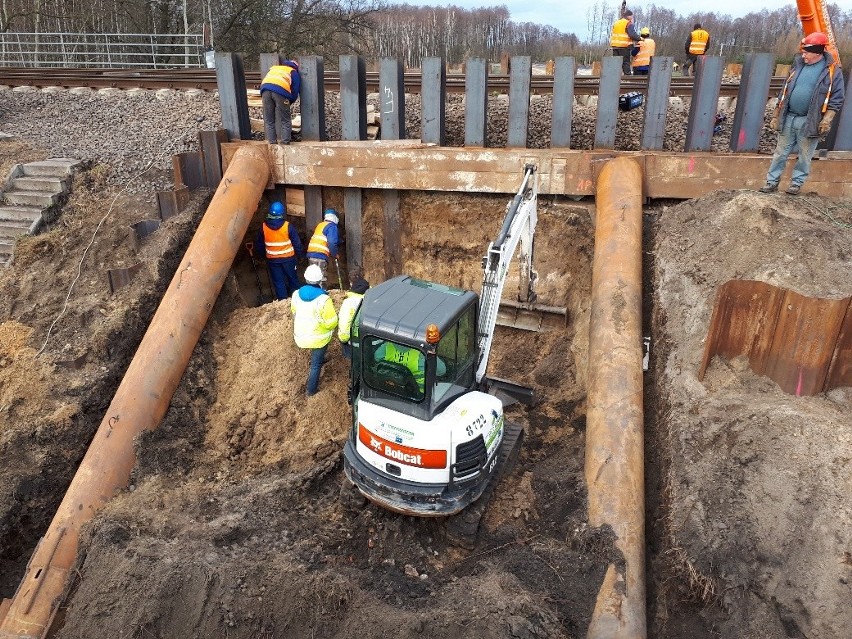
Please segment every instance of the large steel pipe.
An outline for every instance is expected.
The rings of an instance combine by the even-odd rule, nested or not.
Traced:
[[[589,521],[592,526],[610,525],[616,536],[616,546],[623,556],[623,562],[609,565],[597,599],[587,636],[591,639],[642,639],[646,637],[644,511],[643,401],[641,318],[642,296],[641,250],[642,240],[642,173],[636,161],[627,157],[610,160],[603,168],[595,186],[597,207],[591,303],[585,471],[588,494]]]
[[[143,431],[156,428],[165,414],[236,255],[270,175],[265,146],[245,146],[238,151],[224,176],[148,329],[50,526],[31,558],[24,576],[0,624],[0,638],[7,639],[44,637],[66,593],[77,556],[80,528],[119,490],[126,487],[135,461],[133,439]]]

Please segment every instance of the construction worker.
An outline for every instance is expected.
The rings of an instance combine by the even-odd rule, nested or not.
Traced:
[[[416,390],[421,398],[425,392],[425,356],[422,352],[415,348],[400,345],[387,341],[380,346],[375,355],[377,361],[383,361],[392,362],[403,366],[411,372],[413,379],[416,384]]]
[[[789,155],[795,148],[798,155],[786,193],[797,196],[809,174],[813,155],[820,138],[828,135],[835,117],[842,107],[846,95],[842,71],[827,48],[829,41],[825,33],[815,31],[801,40],[801,52],[794,57],[793,65],[781,92],[778,105],[770,122],[769,127],[780,132],[767,176],[765,186],[759,189],[763,193],[776,192]]]
[[[695,73],[695,66],[699,57],[704,55],[709,50],[710,44],[710,33],[703,29],[700,23],[695,23],[692,31],[687,39],[685,44],[686,60],[683,66],[683,76],[690,76],[689,69],[691,66],[693,70],[693,76]]]
[[[266,140],[271,144],[279,143],[283,145],[290,145],[292,133],[291,105],[298,99],[300,90],[300,75],[298,62],[291,60],[286,60],[283,64],[272,66],[265,76],[260,87]]]
[[[621,18],[614,23],[612,30],[610,43],[612,50],[612,56],[622,56],[622,73],[625,75],[631,75],[632,70],[631,65],[631,54],[634,44],[640,41],[640,37],[637,33],[633,24],[633,12],[630,10],[623,10]]]
[[[351,360],[351,346],[350,342],[351,334],[351,328],[354,317],[363,300],[363,296],[369,288],[369,283],[364,279],[359,277],[354,280],[341,305],[339,313],[338,336],[342,346],[344,357]]]
[[[257,234],[255,245],[260,253],[265,253],[268,270],[273,287],[276,299],[281,300],[289,298],[299,287],[296,270],[297,266],[297,258],[301,259],[305,258],[305,252],[297,231],[294,226],[285,220],[286,211],[283,203],[275,200],[271,205],[265,220]]]
[[[655,54],[655,42],[650,36],[650,29],[644,26],[640,31],[640,41],[637,47],[633,49],[632,71],[634,75],[648,75],[651,59]]]
[[[321,270],[323,287],[325,287],[329,259],[337,260],[338,252],[339,234],[338,230],[339,218],[335,209],[329,208],[324,211],[323,221],[318,224],[311,236],[307,250],[307,256],[309,264],[314,264]]]
[[[318,392],[319,380],[327,349],[338,321],[332,300],[320,286],[322,274],[318,266],[313,264],[305,270],[304,276],[306,283],[294,293],[291,299],[291,309],[294,316],[294,337],[297,347],[311,350],[311,357],[309,374],[306,386],[306,393],[309,398]]]

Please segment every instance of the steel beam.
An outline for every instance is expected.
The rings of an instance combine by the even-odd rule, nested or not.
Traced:
[[[712,140],[715,124],[715,117],[718,111],[719,88],[722,76],[724,59],[719,56],[699,56],[695,64],[696,74],[688,119],[685,146],[685,151],[709,151],[712,147]]]
[[[742,73],[739,92],[733,121],[729,148],[734,151],[746,151],[757,152],[763,128],[763,124],[769,92],[770,83],[774,70],[774,56],[770,53],[748,54],[745,60]]]
[[[594,145],[594,149],[613,149],[615,144],[618,108],[618,102],[621,77],[622,58],[617,56],[608,56],[603,58],[598,100]]]
[[[527,147],[530,103],[530,86],[532,69],[530,56],[512,56],[510,66],[510,80],[507,143],[507,148],[523,148]]]
[[[382,139],[397,140],[406,138],[405,123],[405,94],[403,65],[401,60],[394,58],[380,58],[380,88],[381,130]]]
[[[422,85],[421,96],[422,110],[421,139],[424,143],[444,146],[446,137],[446,66],[443,58],[437,57],[427,57],[422,60]]]
[[[323,141],[327,140],[325,112],[325,93],[324,86],[325,82],[324,63],[322,56],[302,56],[299,61],[301,79],[300,102],[301,126],[301,141]]]
[[[251,127],[249,115],[245,77],[242,61],[239,55],[234,53],[215,53],[215,59],[217,84],[223,125],[231,140],[251,139]]]
[[[551,132],[551,148],[570,148],[574,93],[574,78],[576,70],[576,65],[573,57],[557,57],[555,63]]]
[[[487,114],[488,96],[487,92],[488,76],[488,61],[482,58],[472,58],[467,61],[465,81],[465,147],[485,147],[487,142]]]
[[[669,93],[672,77],[673,57],[653,56],[651,60],[641,143],[642,150],[662,150],[665,134],[666,119],[669,102]]]

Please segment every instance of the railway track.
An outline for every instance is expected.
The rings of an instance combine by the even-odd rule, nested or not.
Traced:
[[[213,92],[217,89],[216,70],[200,69],[146,70],[130,69],[44,68],[7,68],[0,68],[0,84],[10,86],[32,86],[41,87],[56,86],[68,88],[79,87],[102,88],[189,89],[193,88]],[[598,93],[599,76],[575,76],[575,88],[576,95],[594,95]],[[676,76],[671,78],[670,95],[685,96],[692,94],[693,78]],[[536,94],[553,93],[554,76],[534,76],[531,80],[531,93]],[[488,79],[488,90],[503,93],[509,93],[509,75],[491,75]],[[642,90],[647,87],[647,76],[622,77],[621,86],[622,91]],[[446,77],[446,90],[451,93],[463,93],[465,89],[465,75],[449,73]],[[417,71],[404,74],[406,92],[419,93],[421,89],[421,76]],[[335,71],[326,71],[325,76],[325,91],[338,91],[340,87],[339,73]],[[720,89],[720,96],[731,97],[738,95],[739,82],[722,82]],[[379,72],[367,72],[366,79],[368,92],[377,92],[379,88]],[[261,80],[259,71],[246,71],[245,76],[247,88],[258,88]],[[785,79],[776,76],[770,83],[770,93],[778,92]]]

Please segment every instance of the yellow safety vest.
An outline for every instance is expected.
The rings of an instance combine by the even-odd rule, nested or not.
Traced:
[[[318,224],[310,240],[307,252],[323,253],[327,259],[330,255],[330,251],[327,238],[323,233],[323,231],[330,222],[324,221]]]
[[[291,75],[294,70],[292,67],[285,65],[273,65],[264,77],[262,84],[273,84],[281,87],[290,94],[292,92],[291,87]]]
[[[283,226],[278,229],[270,229],[265,222],[262,226],[267,259],[285,258],[294,257],[295,253],[292,243],[289,237],[289,222],[284,222]]]
[[[348,291],[339,311],[338,337],[341,342],[346,343],[350,341],[351,335],[351,328],[354,317],[363,299],[363,294],[356,293]]]
[[[387,341],[386,346],[384,360],[404,365],[413,375],[418,385],[419,392],[422,394],[425,389],[425,357],[418,349],[402,347],[398,348],[393,344]]]
[[[623,48],[630,47],[632,43],[631,39],[627,34],[627,28],[630,21],[626,18],[622,18],[614,23],[612,30],[610,46],[613,48]]]
[[[635,67],[649,66],[651,57],[655,56],[655,41],[650,38],[646,38],[638,42],[639,52],[633,59],[632,66]]]
[[[294,339],[298,347],[307,349],[320,348],[329,343],[337,325],[337,317],[332,300],[328,295],[322,294],[310,301],[304,301],[297,290],[291,298],[291,309],[294,315]]]
[[[691,39],[689,49],[689,53],[692,55],[703,55],[706,50],[706,46],[710,36],[708,32],[702,29],[697,29],[691,32]]]

